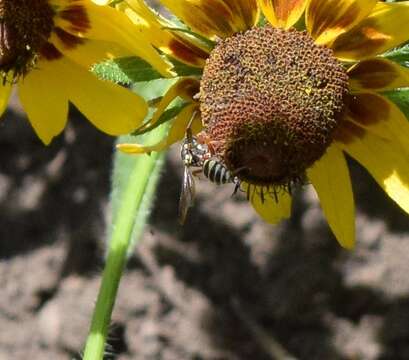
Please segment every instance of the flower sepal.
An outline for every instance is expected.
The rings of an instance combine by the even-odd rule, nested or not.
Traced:
[[[169,121],[173,120],[189,103],[183,101],[179,102],[165,110],[159,117],[156,122],[154,122],[150,119],[134,131],[131,135],[136,136],[142,135],[151,131],[155,129],[159,126],[164,124]]]

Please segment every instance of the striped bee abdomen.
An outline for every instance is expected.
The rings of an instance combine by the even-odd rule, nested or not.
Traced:
[[[206,159],[203,165],[203,173],[210,181],[219,185],[233,182],[233,178],[230,172],[223,163],[214,159]]]

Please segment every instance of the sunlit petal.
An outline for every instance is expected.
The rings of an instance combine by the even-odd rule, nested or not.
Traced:
[[[291,196],[287,191],[270,189],[269,192],[266,188],[249,184],[243,181],[240,185],[241,190],[245,192],[254,209],[263,220],[271,224],[275,224],[287,218],[291,215]]]
[[[260,6],[264,14],[271,24],[276,27],[287,29],[294,25],[299,19],[303,13],[308,2],[308,0],[259,0]]]
[[[318,44],[330,44],[336,37],[352,28],[365,18],[366,18],[376,4],[378,0],[310,0],[306,10],[306,24],[309,32]]]
[[[60,81],[59,62],[45,62],[39,61],[37,65],[38,69],[34,69],[27,74],[23,80],[19,82],[18,87],[20,100],[31,124],[38,136],[45,144],[49,144],[54,137],[61,133],[66,124],[68,112],[68,96],[64,83]]]
[[[61,53],[82,66],[89,69],[93,65],[99,62],[110,59],[125,57],[134,55],[128,50],[115,43],[98,40],[86,40],[79,46],[67,48],[65,44],[58,39],[55,35],[51,35],[50,41]]]
[[[260,12],[258,7],[257,0],[239,0],[235,1],[227,0],[223,1],[230,6],[238,24],[236,25],[241,31],[249,29],[256,25],[259,19]]]
[[[111,2],[113,1],[111,0],[92,0],[95,4],[102,5],[106,5],[110,3]]]
[[[239,0],[235,1],[223,0],[160,0],[161,3],[193,30],[201,34],[211,38],[215,36],[224,38],[238,32],[246,30],[254,26],[257,22],[259,13],[256,0]]]
[[[163,75],[169,77],[174,75],[171,69],[171,65],[163,59],[154,47],[150,43],[145,34],[150,30],[150,24],[146,22],[135,24],[123,13],[109,6],[101,6],[89,1],[82,1],[82,6],[86,7],[86,13],[91,26],[84,30],[76,29],[71,27],[68,21],[58,16],[55,20],[56,25],[77,36],[86,39],[98,40],[107,42],[118,43],[132,54],[140,57],[149,63]]]
[[[348,108],[346,112],[346,117],[359,126],[364,128],[380,137],[392,142],[400,143],[404,151],[409,155],[409,123],[406,117],[395,104],[386,98],[376,93],[365,92],[356,94],[350,97],[348,104]]]
[[[366,59],[385,52],[388,50],[401,44],[409,39],[408,29],[409,19],[409,1],[401,1],[403,2],[388,3],[378,2],[369,16],[348,32],[339,36],[334,42],[332,46],[337,57],[342,60],[351,61]]]
[[[59,68],[58,79],[61,87],[63,87],[68,95],[70,101],[98,128],[107,134],[114,135],[126,134],[130,132],[140,125],[147,112],[147,104],[143,99],[129,90],[110,82],[100,80],[86,69],[65,58],[59,61]]]
[[[349,249],[353,247],[355,243],[355,214],[354,201],[348,167],[344,156],[341,150],[334,146],[330,146],[322,158],[316,162],[311,168],[307,170],[307,174],[319,197],[320,203],[329,225],[340,244],[344,247]]]
[[[375,134],[346,120],[338,131],[335,144],[345,151],[364,166],[384,190],[405,212],[409,213],[409,164],[407,152],[403,151],[401,144],[398,142],[380,137]]]
[[[124,12],[130,18],[133,23],[137,25],[145,23],[147,31],[143,34],[149,41],[152,44],[166,54],[172,56],[181,61],[194,66],[203,67],[205,62],[209,55],[209,50],[193,37],[180,31],[173,31],[168,29],[177,27],[173,23],[153,12],[146,4],[143,0],[128,0],[117,5],[117,8]]]

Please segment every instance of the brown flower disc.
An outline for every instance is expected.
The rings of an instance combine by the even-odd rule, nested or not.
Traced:
[[[301,31],[276,29],[267,26],[262,28],[256,28],[237,34],[218,43],[207,61],[201,83],[200,98],[202,118],[206,133],[211,141],[217,157],[221,159],[232,172],[237,174],[239,178],[253,184],[268,186],[289,184],[304,174],[305,170],[324,154],[326,149],[332,141],[332,136],[343,113],[345,100],[348,89],[348,77],[340,62],[334,56],[332,50],[315,44],[309,34]]]

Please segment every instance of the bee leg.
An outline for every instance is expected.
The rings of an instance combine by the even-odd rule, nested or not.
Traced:
[[[240,182],[236,177],[234,180],[233,178],[233,182],[235,185],[234,190],[231,196],[231,197],[235,196],[238,191],[240,188]]]
[[[287,191],[289,195],[292,195],[292,185],[290,181],[287,185]]]
[[[263,205],[265,201],[264,193],[264,189],[263,185],[260,189],[260,198]]]
[[[247,201],[250,201],[250,192],[251,186],[249,185],[247,186],[246,197]]]
[[[274,187],[273,191],[275,202],[278,203],[278,198],[277,189],[275,188]]]
[[[196,170],[192,170],[192,175],[198,177],[200,173],[201,174],[202,173],[202,169],[194,169]]]

